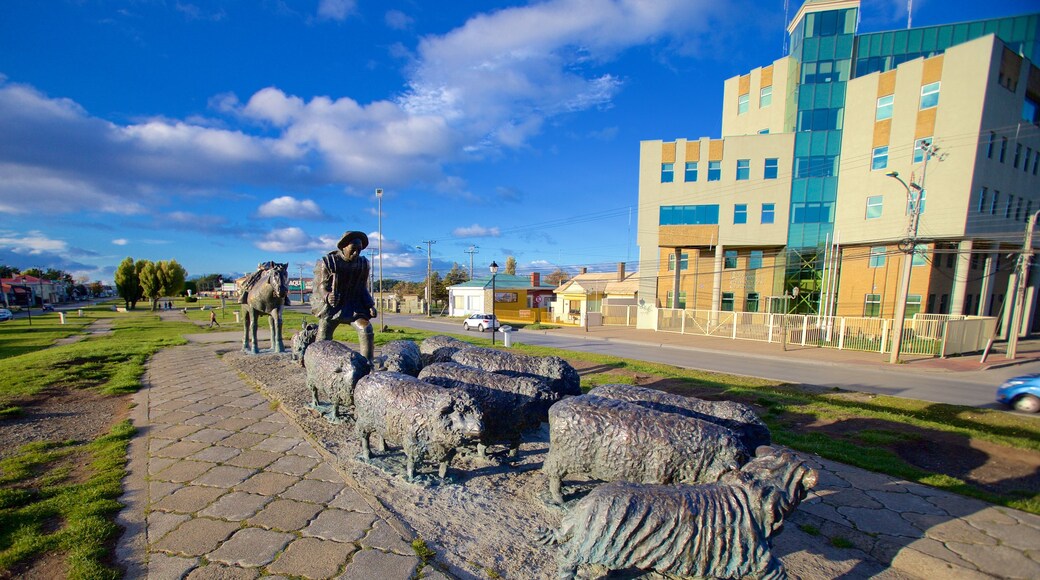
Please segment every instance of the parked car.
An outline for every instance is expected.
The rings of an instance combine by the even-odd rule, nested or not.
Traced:
[[[1036,413],[1040,411],[1040,373],[1036,373],[1012,378],[1003,383],[996,391],[996,402],[1010,406],[1019,411]]]
[[[500,323],[494,315],[488,314],[474,314],[463,320],[463,326],[466,331],[474,329],[484,332],[488,329],[493,328],[500,328]]]
[[[0,308],[0,321],[7,321],[13,319],[13,312],[8,309],[4,308]]]
[[[45,312],[49,311],[53,312],[55,310],[54,309],[53,305],[46,303],[42,305],[42,311],[46,311]]]

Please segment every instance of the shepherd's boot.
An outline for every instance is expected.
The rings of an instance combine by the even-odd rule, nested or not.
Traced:
[[[359,347],[360,354],[366,358],[371,363],[373,362],[374,348],[374,331],[370,322],[364,320],[364,326],[359,326],[356,324],[360,349]],[[359,319],[358,323],[363,322]]]

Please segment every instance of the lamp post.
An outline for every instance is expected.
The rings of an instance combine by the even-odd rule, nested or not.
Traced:
[[[379,239],[378,241],[379,289],[379,302],[380,332],[385,327],[383,321],[383,312],[385,309],[383,302],[383,278],[382,255],[381,245],[383,236],[381,230],[381,199],[383,195],[383,188],[378,188],[374,191],[377,198],[377,227]]]
[[[427,267],[426,290],[426,305],[427,317],[432,317],[432,244],[436,244],[436,240],[431,240],[427,241],[423,241],[427,246],[428,262]],[[423,248],[420,246],[415,246],[419,249]]]
[[[31,293],[31,288],[27,284],[27,280],[25,276],[22,276],[21,281],[23,286],[29,290],[29,294],[27,297],[27,307],[26,309],[28,317],[28,323],[30,327],[32,326],[31,311],[31,302],[32,298]]]
[[[497,272],[499,267],[497,263],[494,260],[489,267],[491,273],[492,289],[491,303],[492,307],[492,319],[491,323],[492,333],[492,345],[495,345],[495,338],[497,319],[495,312],[495,290],[496,292],[495,284]]]
[[[225,298],[223,288],[223,282],[222,277],[218,277],[217,283],[219,288],[221,303],[221,308],[222,312],[221,317],[222,319],[226,317]]]
[[[1012,321],[1009,330],[1006,359],[1014,359],[1017,355],[1017,345],[1025,307],[1025,292],[1032,254],[1032,245],[1033,231],[1040,216],[1040,210],[1029,216],[1022,252],[1019,257],[1018,272],[1016,279],[1016,288]]]
[[[916,241],[920,204],[914,196],[912,188],[922,192],[922,187],[912,183],[908,184],[900,178],[898,172],[892,171],[885,175],[896,180],[905,188],[910,209],[911,216],[907,239],[903,240],[900,244],[900,249],[906,254],[901,275],[900,289],[895,308],[891,354],[889,362],[893,364],[898,363],[902,342],[905,319],[905,313],[911,275],[913,258],[916,246]]]

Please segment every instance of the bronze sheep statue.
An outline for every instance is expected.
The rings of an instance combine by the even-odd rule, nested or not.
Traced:
[[[329,340],[323,340],[311,344],[304,353],[304,365],[306,369],[306,383],[312,395],[312,407],[320,409],[319,393],[331,402],[331,410],[325,417],[332,422],[338,422],[341,408],[353,406],[353,393],[357,382],[371,372],[371,365],[365,357],[341,343]]]
[[[452,361],[483,370],[511,376],[529,376],[548,380],[549,388],[561,396],[581,394],[580,377],[576,370],[562,358],[553,356],[540,357],[517,354],[494,349],[473,347],[458,351],[452,357]]]

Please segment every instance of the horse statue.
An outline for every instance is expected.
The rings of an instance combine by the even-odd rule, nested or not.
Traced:
[[[266,315],[270,317],[272,351],[278,353],[284,352],[282,333],[282,311],[287,301],[289,287],[288,282],[287,263],[266,262],[259,265],[257,271],[242,279],[239,284],[242,297],[240,301],[244,327],[243,350],[255,354],[259,353],[257,338],[258,317]]]

